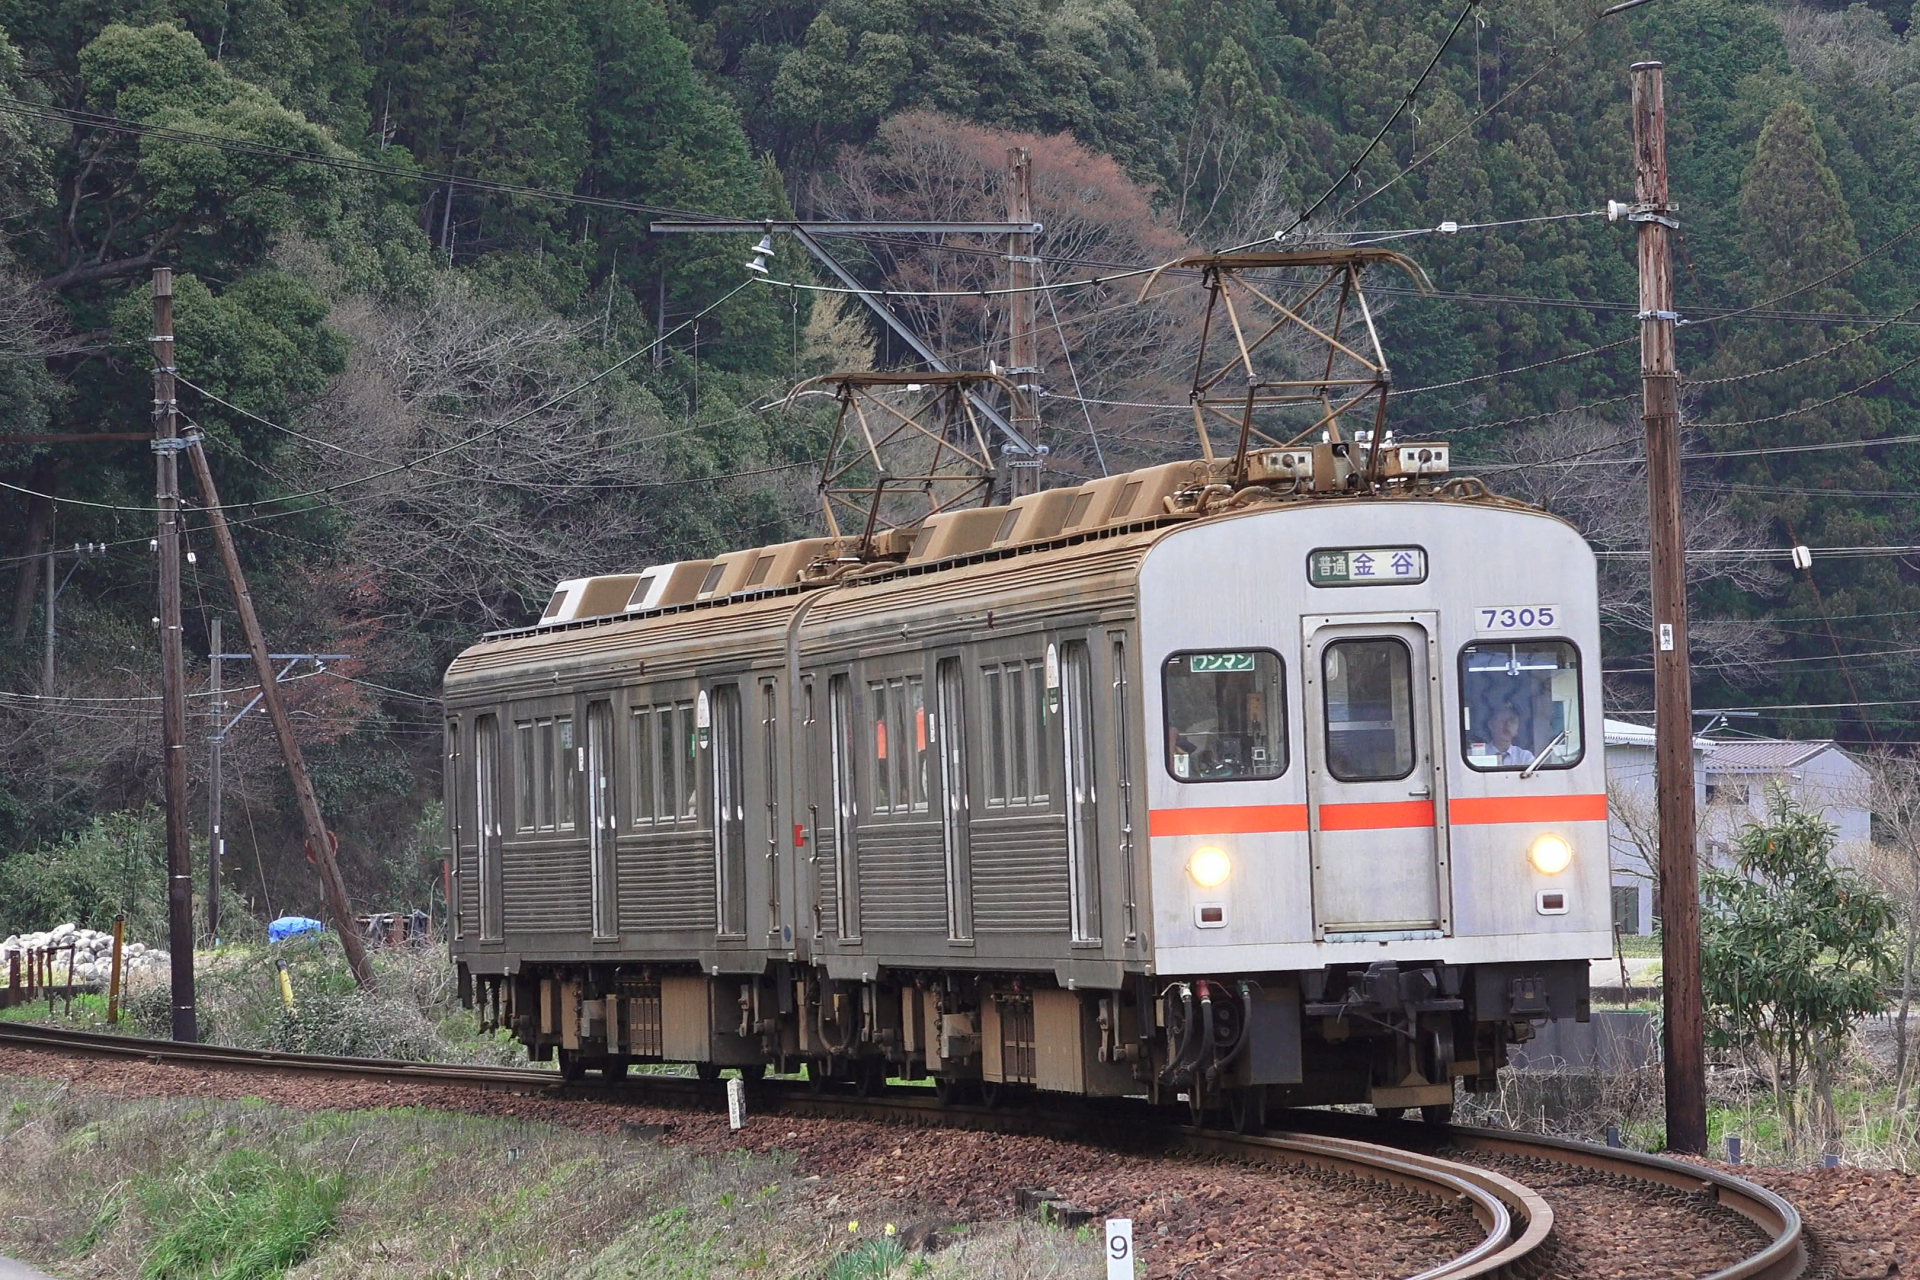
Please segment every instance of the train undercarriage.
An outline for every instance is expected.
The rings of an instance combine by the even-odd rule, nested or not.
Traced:
[[[1457,1080],[1473,1091],[1491,1091],[1509,1045],[1530,1040],[1539,1021],[1588,1017],[1586,964],[1578,961],[1472,966],[1384,961],[1303,972],[1170,977],[1135,976],[1120,990],[1065,990],[1035,975],[892,969],[873,982],[834,981],[812,966],[780,963],[759,976],[714,976],[667,965],[542,964],[508,975],[462,973],[462,990],[488,1028],[510,1030],[536,1062],[556,1062],[567,1079],[619,1079],[636,1063],[689,1062],[706,1079],[733,1067],[749,1078],[801,1071],[822,1087],[875,1092],[889,1080],[931,1080],[943,1101],[996,1103],[1025,1090],[1099,1096],[1141,1096],[1246,1130],[1261,1126],[1268,1107],[1367,1102],[1383,1114],[1418,1110],[1431,1121],[1450,1115]]]

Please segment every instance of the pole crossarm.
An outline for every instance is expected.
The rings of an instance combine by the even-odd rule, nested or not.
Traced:
[[[1419,267],[1399,251],[1379,248],[1319,249],[1276,252],[1192,255],[1167,264],[1149,277],[1139,296],[1144,302],[1166,270],[1199,271],[1208,296],[1190,395],[1195,430],[1204,458],[1216,458],[1214,431],[1223,426],[1231,430],[1235,481],[1245,480],[1249,449],[1312,443],[1365,442],[1364,471],[1368,482],[1380,479],[1391,373],[1364,290],[1364,272],[1373,265],[1392,266],[1406,273],[1422,291],[1429,285]],[[1365,428],[1345,430],[1347,416],[1359,412],[1367,413]],[[1283,291],[1299,295],[1284,301]]]

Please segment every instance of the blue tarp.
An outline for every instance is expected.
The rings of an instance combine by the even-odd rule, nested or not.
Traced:
[[[271,922],[269,926],[269,939],[275,942],[303,934],[325,932],[325,925],[321,922],[311,918],[296,916],[284,916]]]

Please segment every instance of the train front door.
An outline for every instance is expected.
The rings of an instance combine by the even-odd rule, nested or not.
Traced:
[[[1437,765],[1435,730],[1438,723],[1439,656],[1434,643],[1435,615],[1398,614],[1389,618],[1317,617],[1305,619],[1303,659],[1309,812],[1316,936],[1336,940],[1342,935],[1429,932],[1446,928],[1446,833],[1439,819],[1445,812],[1444,773]]]

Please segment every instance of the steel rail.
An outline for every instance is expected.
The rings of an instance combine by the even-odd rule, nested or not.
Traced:
[[[503,1091],[558,1085],[560,1077],[552,1071],[505,1067],[465,1066],[299,1053],[149,1039],[92,1032],[83,1032],[23,1023],[0,1023],[0,1047],[57,1050],[73,1056],[140,1059],[153,1062],[229,1067],[239,1069],[271,1069],[384,1080],[436,1082]]]
[[[1575,1140],[1466,1126],[1448,1126],[1445,1132],[1454,1147],[1542,1160],[1652,1183],[1707,1198],[1746,1219],[1770,1238],[1766,1249],[1712,1274],[1703,1280],[1797,1280],[1811,1265],[1800,1212],[1787,1199],[1754,1183],[1726,1172],[1672,1157],[1621,1150]]]

